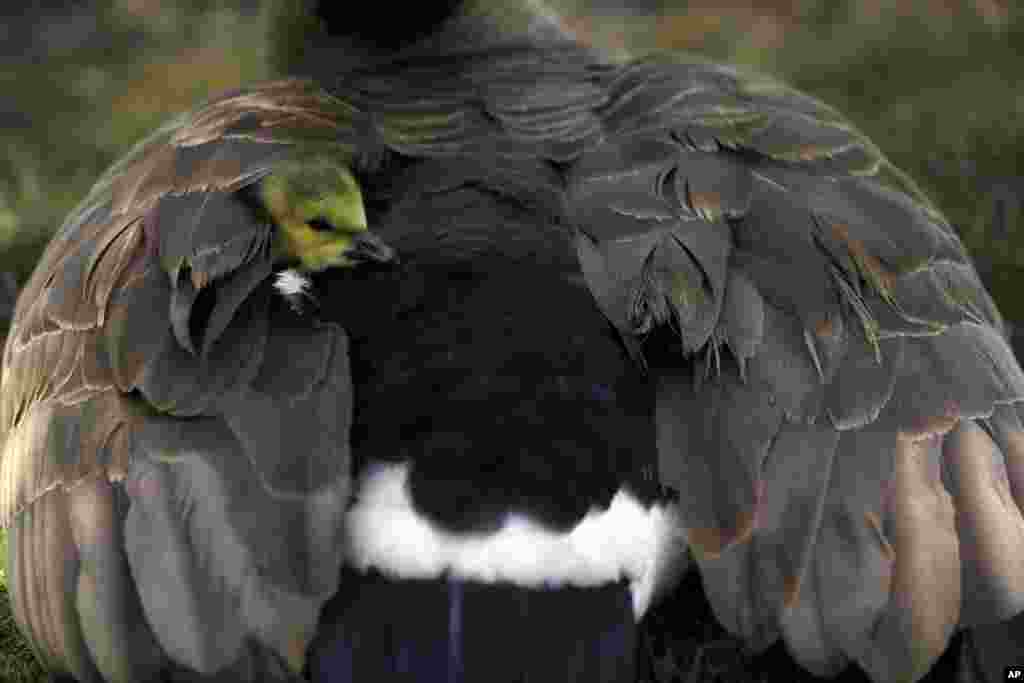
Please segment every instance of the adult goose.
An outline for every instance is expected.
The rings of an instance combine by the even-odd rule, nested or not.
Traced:
[[[0,514],[7,529],[9,587],[18,624],[56,681],[633,681],[636,622],[693,556],[718,620],[756,649],[782,639],[803,668],[829,677],[856,663],[876,682],[915,681],[926,673],[958,627],[1006,620],[1024,607],[1024,437],[1020,409],[1024,377],[1008,346],[1000,316],[951,226],[917,187],[832,108],[770,80],[713,64],[668,56],[617,62],[582,46],[534,3],[426,2],[353,13],[349,3],[281,2],[276,50],[294,77],[225,94],[167,124],[111,168],[61,227],[18,300],[3,358]]]

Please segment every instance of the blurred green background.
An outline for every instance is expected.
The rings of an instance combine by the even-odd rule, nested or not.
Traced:
[[[554,3],[582,39],[617,52],[686,50],[774,75],[844,111],[897,165],[914,176],[961,233],[1013,332],[1024,333],[1024,300],[1014,289],[1024,285],[1024,236],[1019,236],[1024,196],[1024,12],[1008,0],[774,0],[678,1],[560,0]],[[273,76],[266,55],[272,35],[260,0],[168,2],[159,0],[103,0],[92,2],[39,1],[7,4],[0,11],[0,335],[6,324],[18,285],[30,272],[46,240],[103,169],[151,129],[212,93]],[[0,592],[0,681],[39,680],[40,673],[13,629],[4,593]],[[1015,349],[1024,351],[1024,334],[1015,334]]]

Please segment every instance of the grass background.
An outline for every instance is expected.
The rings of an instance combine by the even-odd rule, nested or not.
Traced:
[[[1024,299],[1014,291],[1024,283],[1024,236],[1020,236],[1024,188],[1019,162],[1024,154],[1024,13],[1009,0],[733,0],[729,2],[633,0],[625,12],[622,0],[562,0],[556,3],[582,39],[616,51],[687,50],[775,75],[837,107],[868,134],[894,162],[918,180],[961,233],[1014,334],[1015,349],[1024,349]],[[0,10],[0,263],[0,332],[10,311],[16,286],[29,274],[44,243],[100,172],[129,146],[169,117],[215,92],[272,76],[266,61],[267,27],[258,0],[163,3],[158,0],[102,0],[70,6],[59,0],[40,0]],[[0,573],[0,680],[16,683],[39,680],[42,674],[13,625]],[[660,651],[651,678],[669,682],[685,667]]]

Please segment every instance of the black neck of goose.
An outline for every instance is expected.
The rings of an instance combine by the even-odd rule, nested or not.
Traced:
[[[349,40],[382,50],[395,51],[416,43],[436,32],[460,12],[465,4],[464,0],[424,0],[398,3],[385,0],[376,2],[362,3],[358,12],[354,12],[351,3],[334,0],[315,0],[314,14],[322,21],[327,35],[335,39]]]
[[[341,0],[278,0],[277,10],[270,23],[274,67],[283,75],[297,75],[326,80],[347,72],[406,57],[449,54],[508,46],[564,44],[573,40],[572,35],[540,0],[422,0],[412,3],[385,0],[363,3],[354,12],[351,3]]]

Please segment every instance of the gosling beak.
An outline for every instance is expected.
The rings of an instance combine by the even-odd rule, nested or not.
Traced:
[[[362,231],[355,234],[351,239],[351,244],[345,252],[345,256],[355,262],[390,263],[397,259],[394,250],[384,243],[379,237],[368,231]]]

